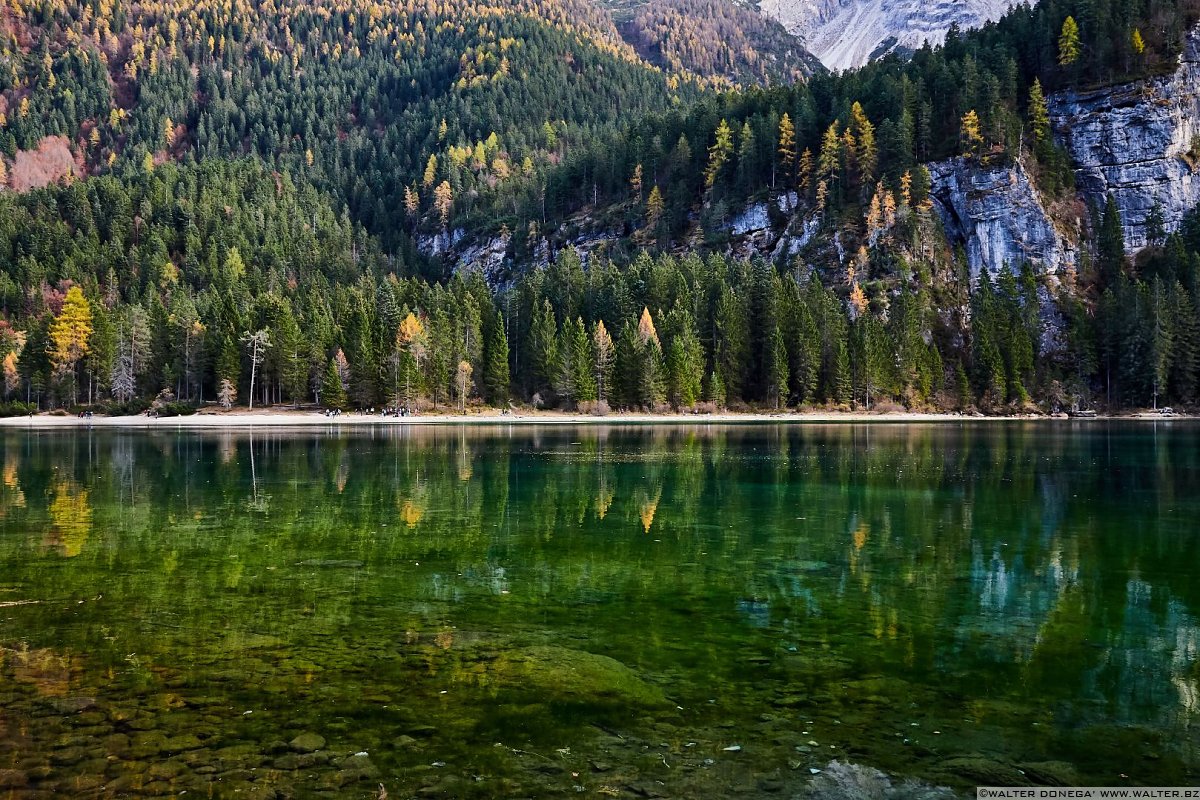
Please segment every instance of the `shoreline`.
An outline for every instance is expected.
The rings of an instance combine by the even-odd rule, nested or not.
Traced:
[[[545,425],[662,425],[811,424],[895,424],[918,423],[1156,421],[1188,420],[1196,417],[1180,414],[1165,416],[1152,412],[1079,418],[1066,416],[1024,415],[975,416],[948,412],[926,412],[808,411],[804,412],[687,414],[617,413],[601,416],[557,412],[438,414],[403,417],[383,417],[377,414],[346,413],[333,419],[318,411],[269,409],[261,411],[203,412],[192,415],[154,418],[140,415],[82,418],[77,416],[44,414],[29,416],[0,418],[0,428],[24,429],[92,428],[158,429],[221,428],[310,428],[324,426],[331,428],[374,426]]]

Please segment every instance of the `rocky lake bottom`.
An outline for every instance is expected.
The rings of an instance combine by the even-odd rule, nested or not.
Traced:
[[[1199,545],[1193,523],[1200,505],[1200,425],[1136,424],[642,426],[605,428],[372,430],[337,433],[11,432],[0,441],[0,794],[6,797],[634,797],[828,797],[847,784],[880,796],[948,797],[981,785],[1190,785],[1200,781]]]

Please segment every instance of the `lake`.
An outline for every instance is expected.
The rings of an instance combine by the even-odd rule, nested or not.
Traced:
[[[0,435],[0,787],[13,796],[377,797],[382,784],[391,797],[790,797],[835,759],[961,791],[980,783],[1189,784],[1200,780],[1200,424],[1083,422],[799,425],[386,427],[330,431],[9,431]]]

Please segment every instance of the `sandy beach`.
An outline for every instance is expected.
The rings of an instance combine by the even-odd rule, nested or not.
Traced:
[[[144,415],[79,417],[75,416],[44,414],[0,419],[0,427],[35,429],[58,428],[225,428],[286,427],[409,426],[480,424],[485,425],[612,425],[635,424],[684,425],[788,423],[951,423],[974,422],[1049,421],[1089,422],[1098,419],[1147,420],[1185,419],[1179,415],[1168,417],[1152,412],[1080,419],[1064,416],[1009,415],[981,416],[954,413],[805,411],[780,413],[653,414],[635,413],[614,413],[598,416],[549,411],[526,411],[503,414],[497,411],[460,414],[431,414],[403,417],[349,412],[331,418],[318,411],[267,409],[259,411],[203,411],[194,415],[156,418]]]

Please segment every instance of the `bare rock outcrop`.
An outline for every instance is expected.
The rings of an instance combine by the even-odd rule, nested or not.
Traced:
[[[1047,99],[1055,135],[1067,147],[1075,164],[1077,187],[1089,201],[1102,207],[1108,194],[1112,195],[1123,216],[1126,250],[1137,251],[1147,244],[1146,221],[1156,201],[1161,206],[1167,232],[1177,229],[1184,215],[1200,202],[1200,79],[1200,26],[1189,32],[1176,71],[1170,75],[1086,92],[1060,92]]]

